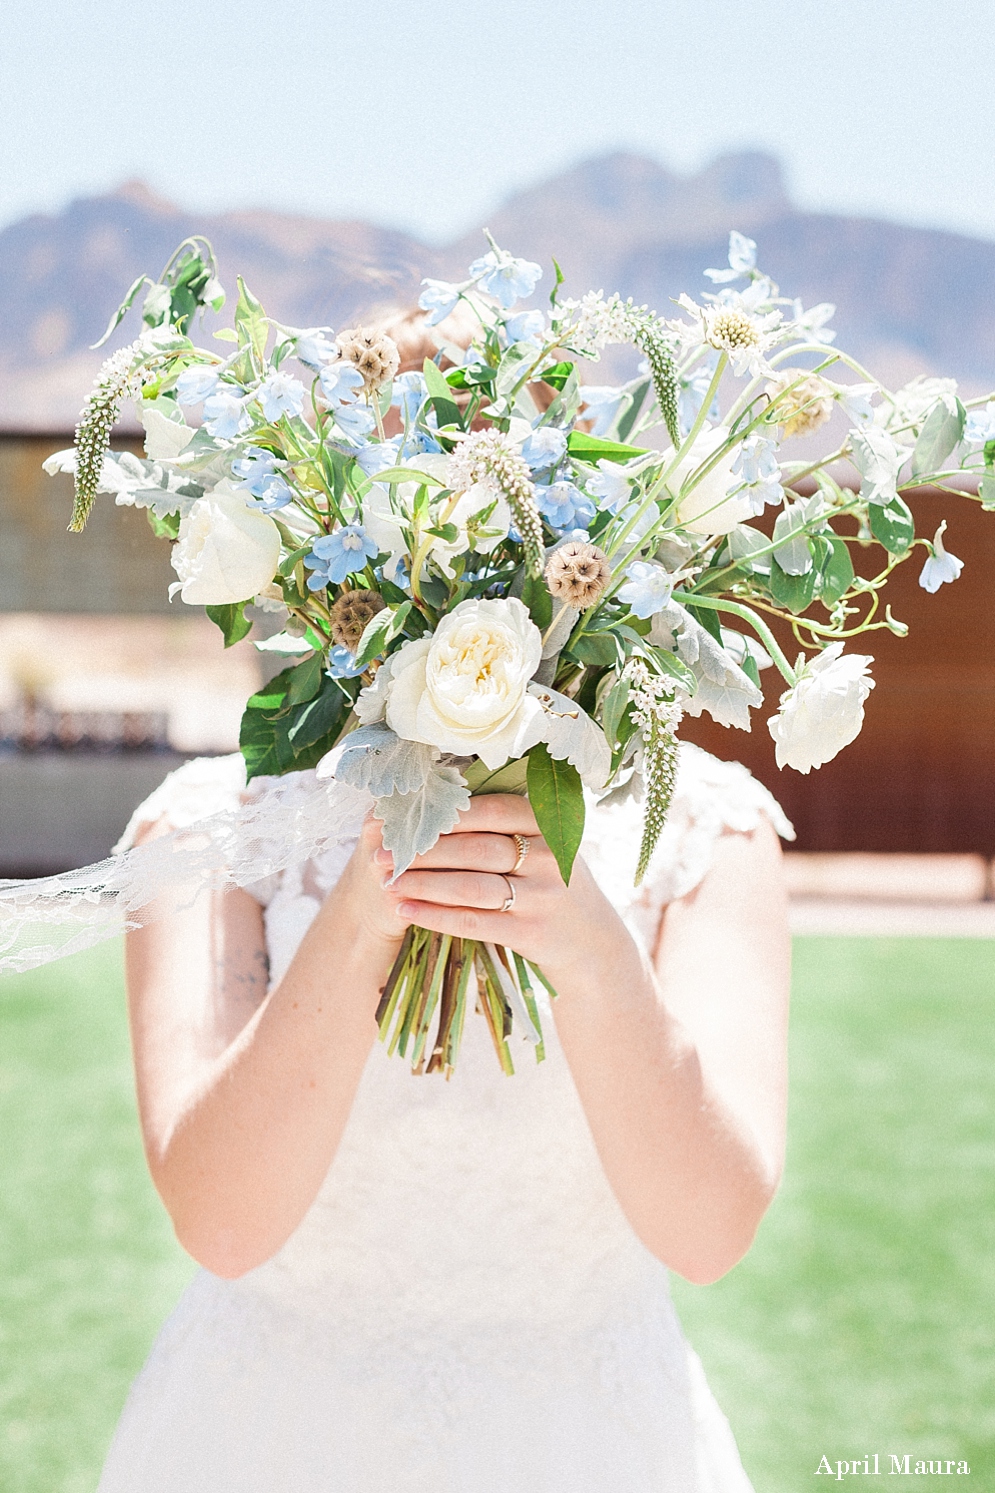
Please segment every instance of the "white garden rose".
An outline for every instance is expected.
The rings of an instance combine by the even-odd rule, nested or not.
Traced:
[[[539,700],[528,694],[528,684],[540,662],[542,647],[541,635],[521,601],[515,600],[465,600],[441,620],[433,636],[406,643],[391,659],[391,676],[386,689],[386,720],[398,736],[463,756],[478,755],[492,771],[524,753],[543,737],[544,712]]]
[[[271,517],[247,505],[244,493],[235,489],[225,479],[211,492],[194,502],[187,517],[181,519],[178,538],[172,552],[172,565],[180,580],[170,587],[170,597],[178,591],[187,604],[222,605],[245,601],[260,592],[272,581],[280,560],[281,544],[279,532]]]
[[[832,645],[806,664],[796,684],[782,695],[780,712],[767,722],[775,743],[777,767],[790,766],[804,774],[830,760],[859,734],[864,720],[864,703],[875,682],[866,675],[873,658],[863,655],[842,656],[843,642]]]
[[[706,535],[724,534],[753,516],[753,507],[748,495],[727,496],[728,490],[742,481],[732,469],[739,449],[735,446],[720,459],[685,497],[678,508],[678,524],[685,530]],[[695,469],[704,464],[728,438],[729,431],[721,426],[702,431],[668,480],[669,489],[676,494]]]

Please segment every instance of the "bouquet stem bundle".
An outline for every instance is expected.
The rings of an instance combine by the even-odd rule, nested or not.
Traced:
[[[503,947],[475,940],[461,939],[413,927],[408,930],[382,992],[376,1015],[380,1037],[391,1055],[410,1056],[412,1069],[416,1074],[442,1072],[448,1080],[455,1068],[463,1036],[467,1004],[475,983],[477,1008],[485,1018],[502,1070],[511,1076],[514,1066],[508,1040],[516,1014],[524,1023],[539,1062],[546,1056],[532,976],[546,984],[521,956]],[[429,1045],[434,1022],[435,1038]]]

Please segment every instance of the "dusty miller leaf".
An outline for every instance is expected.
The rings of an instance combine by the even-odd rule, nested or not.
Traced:
[[[374,806],[374,816],[383,822],[383,844],[392,852],[394,861],[393,880],[407,869],[415,858],[432,847],[442,834],[452,831],[458,822],[459,814],[470,805],[470,792],[456,767],[433,764],[424,784],[414,792],[396,793],[377,799]]]
[[[422,788],[432,771],[434,759],[439,755],[437,749],[425,744],[402,739],[385,724],[378,723],[358,728],[349,735],[339,750],[333,774],[336,779],[368,791],[377,799],[394,794],[411,794]]]

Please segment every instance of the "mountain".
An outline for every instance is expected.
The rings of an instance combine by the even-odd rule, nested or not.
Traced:
[[[729,228],[737,228],[759,241],[762,265],[786,293],[810,303],[834,300],[841,344],[887,379],[899,382],[919,372],[953,373],[975,392],[995,382],[995,243],[869,219],[803,212],[791,205],[776,158],[753,152],[722,156],[696,175],[682,177],[642,156],[619,152],[588,161],[516,195],[494,211],[487,226],[511,250],[548,265],[554,254],[564,268],[570,293],[614,289],[663,310],[682,289],[696,295],[708,287],[702,268],[724,264]],[[143,271],[155,275],[182,237],[197,231],[212,240],[228,287],[240,272],[272,315],[291,325],[346,324],[377,305],[410,303],[426,273],[456,279],[484,246],[479,231],[443,248],[432,248],[407,235],[358,221],[332,221],[260,211],[194,214],[157,197],[141,183],[131,182],[110,195],[73,201],[60,215],[33,215],[0,232],[0,428],[55,431],[70,429],[101,355],[88,351],[127,286]],[[133,313],[110,346],[126,341],[138,313]]]

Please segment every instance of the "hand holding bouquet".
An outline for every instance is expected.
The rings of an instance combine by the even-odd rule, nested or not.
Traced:
[[[833,344],[829,305],[803,311],[757,269],[755,244],[733,233],[728,268],[706,272],[721,288],[666,319],[613,295],[563,299],[558,266],[548,309],[522,309],[543,271],[492,244],[460,285],[428,280],[420,304],[438,333],[439,355],[403,372],[395,342],[377,329],[288,328],[270,319],[241,280],[229,353],[201,348],[191,339],[195,311],[223,302],[209,245],[188,240],[145,295],[142,336],[107,361],[80,419],[76,447],[45,464],[77,475],[72,528],[81,529],[98,491],[147,509],[153,528],[171,541],[180,599],[205,606],[230,645],[248,633],[247,603],[280,615],[283,629],[263,645],[291,661],[246,707],[240,742],[250,777],[307,768],[370,791],[396,877],[455,827],[474,793],[525,793],[565,882],[582,839],[587,794],[641,792],[646,808],[635,879],[646,875],[673,793],[679,720],[685,711],[746,729],[762,698],[759,670],[774,665],[786,681],[778,712],[768,721],[779,763],[806,772],[831,758],[861,730],[870,657],[843,652],[849,638],[880,628],[906,630],[879,601],[891,571],[920,547],[927,555],[920,582],[931,592],[960,573],[941,536],[919,538],[904,493],[966,475],[977,480],[983,506],[995,508],[995,403],[960,401],[952,380],[921,379],[893,394]],[[453,1071],[473,980],[503,1068],[513,1071],[508,1039],[514,1023],[543,1056],[535,990],[543,975],[514,951],[410,928],[382,996],[380,1034],[420,1071]],[[579,369],[611,343],[630,343],[644,359],[636,376],[616,389],[580,384]],[[108,450],[109,433],[126,395],[137,396],[147,459]],[[786,460],[781,447],[835,423],[842,433],[822,455]],[[792,664],[769,629],[770,616],[788,623],[802,650]],[[474,319],[467,347],[446,338],[457,306]],[[840,485],[834,466],[847,457],[862,478],[858,493]],[[135,282],[108,334],[147,283]]]

